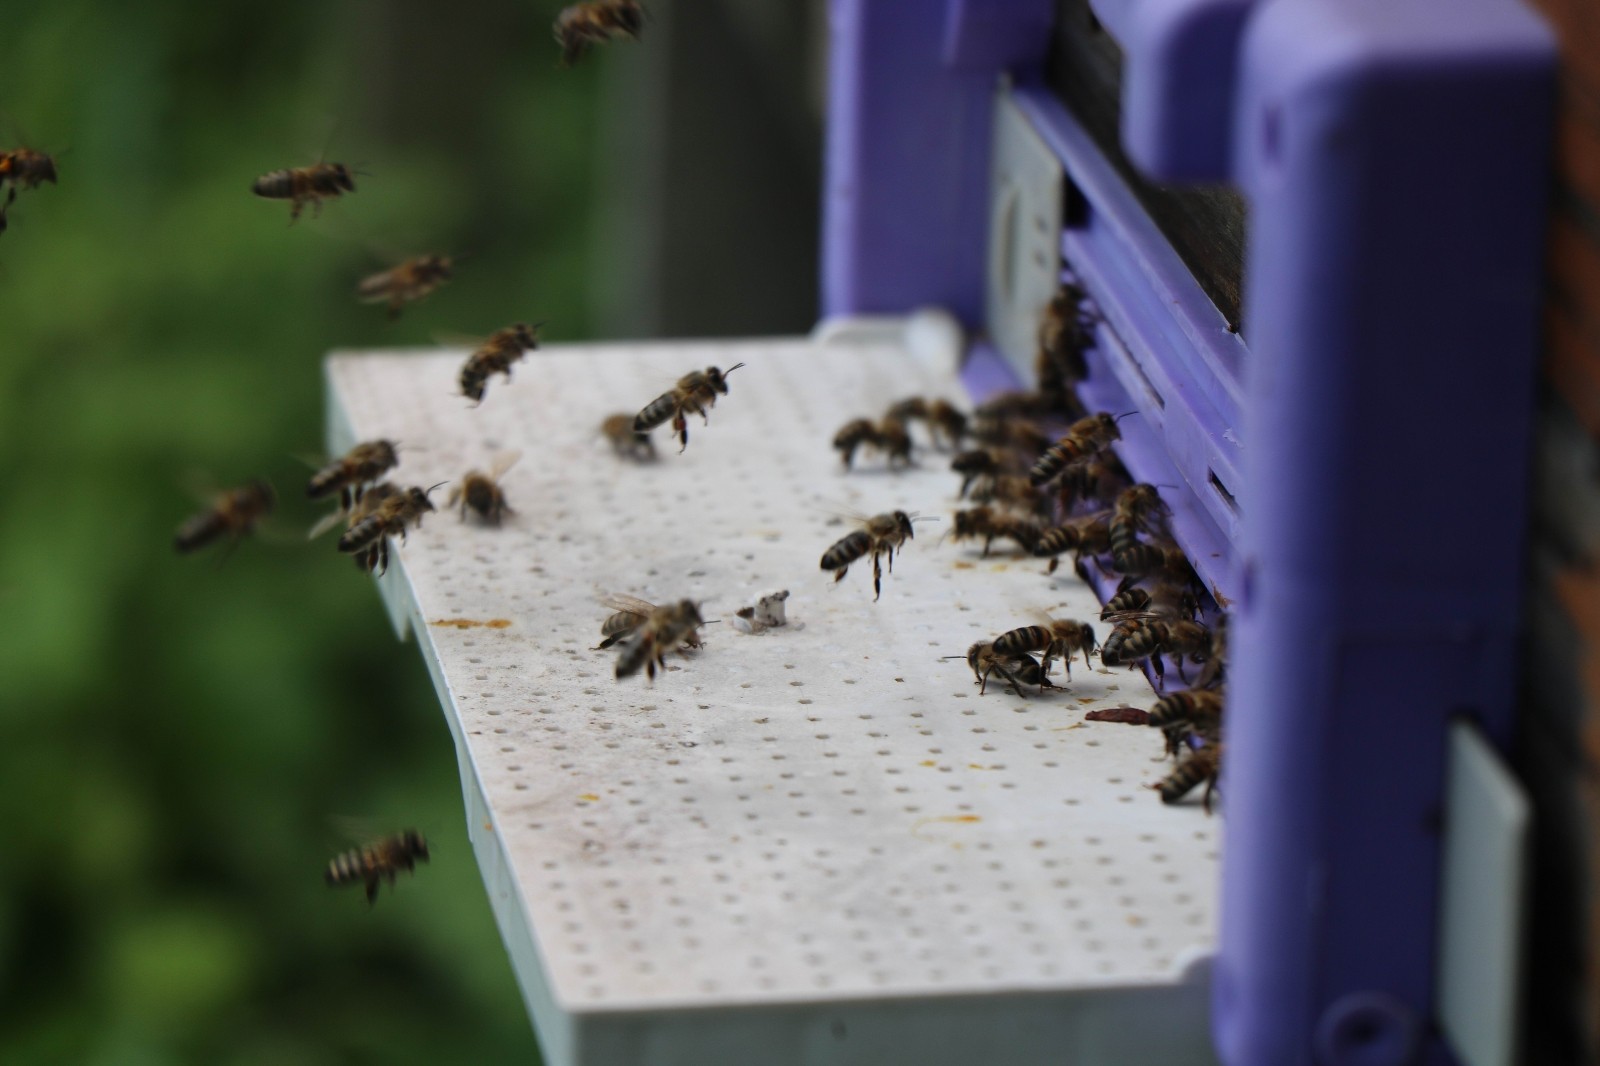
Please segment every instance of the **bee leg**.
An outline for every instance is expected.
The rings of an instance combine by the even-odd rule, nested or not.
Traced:
[[[677,437],[680,441],[680,455],[685,450],[689,439],[686,419],[681,411],[673,417],[672,427]]]
[[[991,669],[986,669],[980,676],[980,697],[986,693],[986,683]]]
[[[1156,689],[1160,692],[1164,692],[1164,679],[1165,669],[1161,653],[1158,651],[1150,657],[1150,661],[1157,680]]]
[[[1185,669],[1184,657],[1180,654],[1176,660],[1179,674],[1181,679],[1187,684],[1188,680]]]
[[[847,566],[839,569],[834,579],[836,584],[845,578],[848,568]]]
[[[1217,776],[1213,775],[1207,778],[1206,788],[1203,794],[1202,802],[1203,810],[1208,816],[1212,814],[1212,798],[1213,794],[1216,790]]]
[[[371,875],[366,878],[365,885],[365,894],[369,907],[375,904],[379,891],[379,878],[375,875]]]
[[[981,553],[981,557],[987,557],[989,553],[993,538],[991,535],[985,537],[984,546]]]
[[[1059,565],[1059,556],[1053,556],[1051,558],[1046,571],[1045,572],[1047,575],[1055,573]]]
[[[881,580],[882,570],[878,554],[874,553],[872,558],[874,573],[874,588],[875,592],[874,601],[877,602],[881,595]]]
[[[1085,658],[1086,669],[1092,671],[1091,649],[1086,646],[1083,650]]]
[[[1015,676],[1004,667],[997,664],[994,669],[1005,679],[1020,698],[1027,698],[1025,693],[1022,689]]]

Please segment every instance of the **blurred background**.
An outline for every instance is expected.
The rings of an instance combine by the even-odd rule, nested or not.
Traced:
[[[611,337],[803,333],[815,319],[824,5],[735,0],[651,1],[644,40],[600,50],[574,69],[556,69],[555,2],[283,1],[264,9],[168,0],[8,3],[0,48],[0,149],[25,144],[57,155],[61,183],[20,194],[0,241],[0,1056],[0,1063],[534,1063],[538,1050],[465,837],[454,750],[416,648],[395,643],[373,587],[328,541],[304,542],[315,515],[302,490],[323,443],[322,357],[329,349],[416,346],[542,318],[551,343]],[[414,825],[430,838],[434,860],[368,909],[358,889],[330,892],[321,871],[346,846],[342,817],[388,831]],[[232,551],[177,558],[173,529],[218,489],[260,475],[277,485],[281,505],[262,535]],[[454,282],[394,322],[352,298],[356,281],[409,254],[467,254]],[[288,204],[250,196],[254,177],[323,156],[361,168],[357,191],[288,226]]]

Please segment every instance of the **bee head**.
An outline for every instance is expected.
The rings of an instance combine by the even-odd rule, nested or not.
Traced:
[[[531,325],[519,322],[509,328],[515,340],[524,349],[536,349],[538,345],[538,332],[544,323],[540,322]]]
[[[743,362],[731,366],[726,372],[715,366],[708,367],[705,375],[709,385],[717,392],[725,395],[729,393],[729,388],[725,379],[727,375],[745,365]]]
[[[373,448],[377,461],[382,465],[390,467],[397,465],[399,461],[397,453],[398,443],[385,439],[374,441]]]
[[[276,500],[275,491],[269,483],[261,479],[254,479],[250,482],[247,490],[253,498],[260,502],[263,511],[270,511],[275,504]]]
[[[690,600],[685,599],[679,602],[678,608],[692,625],[697,627],[705,624],[700,613],[700,605]]]
[[[449,482],[440,482],[424,490],[415,486],[410,489],[409,493],[412,505],[420,512],[432,512],[436,510],[430,499],[431,493]]]
[[[339,163],[331,165],[336,185],[346,191],[355,192],[355,187],[351,171],[345,164]]]
[[[452,276],[453,264],[451,257],[442,255],[428,255],[423,257],[422,263],[423,269],[444,279],[448,279]]]
[[[893,513],[897,530],[907,539],[914,539],[914,530],[911,518],[906,512],[898,510]]]
[[[403,837],[406,847],[414,857],[425,862],[430,860],[427,842],[420,832],[413,829],[404,831]]]

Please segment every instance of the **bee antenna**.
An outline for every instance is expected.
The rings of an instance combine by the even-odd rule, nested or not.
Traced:
[[[747,365],[741,361],[722,372],[725,376],[732,373],[733,371]]]
[[[449,481],[443,481],[431,486],[425,490],[425,495],[431,495],[432,492],[450,483]]]
[[[712,618],[714,619],[703,620],[702,623],[704,625],[709,625],[715,623],[721,622],[723,620],[719,618]]]
[[[1122,419],[1140,413],[1136,410],[1127,412],[1114,416],[1114,421],[1119,421]]]

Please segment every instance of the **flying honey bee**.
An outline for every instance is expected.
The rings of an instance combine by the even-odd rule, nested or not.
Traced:
[[[674,605],[653,608],[633,631],[623,647],[615,668],[615,678],[621,679],[636,673],[643,667],[652,683],[658,669],[665,671],[664,656],[668,651],[690,643],[696,629],[704,624],[697,604],[685,598]]]
[[[452,277],[454,263],[451,256],[428,254],[408,259],[390,269],[364,278],[357,286],[357,298],[364,303],[387,303],[387,315],[392,320],[398,318],[406,305],[420,301],[430,295]]]
[[[1220,723],[1223,710],[1223,695],[1220,691],[1190,689],[1166,695],[1150,707],[1148,725],[1162,729],[1166,736],[1168,754],[1175,757],[1181,754],[1183,737],[1192,731],[1208,739],[1220,738]]]
[[[234,545],[253,530],[257,523],[271,512],[276,501],[272,487],[265,480],[255,479],[244,486],[220,494],[210,509],[192,516],[179,527],[174,538],[174,547],[181,555],[193,552],[226,535]]]
[[[1002,634],[993,641],[995,651],[1003,655],[1018,655],[1023,653],[1042,652],[1041,668],[1047,675],[1052,661],[1061,658],[1069,680],[1073,655],[1081,650],[1087,667],[1092,668],[1091,654],[1097,643],[1093,628],[1086,623],[1073,619],[1049,619],[1047,624],[1021,627]]]
[[[414,829],[408,829],[339,855],[330,862],[325,872],[325,879],[330,888],[359,883],[364,884],[366,897],[369,905],[376,901],[381,880],[393,887],[399,871],[413,872],[416,863],[429,861],[428,845],[422,835]]]
[[[1076,561],[1085,556],[1098,556],[1109,550],[1109,527],[1107,514],[1101,513],[1072,520],[1042,532],[1032,550],[1034,556],[1051,558],[1046,573],[1054,573],[1059,563],[1059,556],[1068,551],[1074,552]]]
[[[680,453],[686,448],[688,437],[686,414],[691,413],[699,414],[705,423],[709,423],[707,408],[714,406],[718,394],[726,395],[730,392],[725,377],[746,364],[741,362],[723,371],[713,365],[702,371],[694,371],[680,378],[672,389],[658,397],[639,412],[634,419],[634,431],[644,433],[670,419],[673,430],[680,442]]]
[[[994,540],[1003,538],[1012,539],[1024,553],[1033,553],[1044,528],[1043,523],[1031,515],[1012,513],[995,509],[985,505],[954,512],[954,523],[950,535],[956,540],[983,538],[984,543],[982,553],[986,557]]]
[[[45,181],[57,185],[57,173],[55,161],[51,155],[26,147],[19,147],[9,151],[0,151],[0,185],[8,185],[6,201],[0,208],[0,233],[6,228],[6,213],[16,198],[19,189],[32,190]]]
[[[1182,760],[1172,772],[1154,787],[1159,792],[1162,802],[1169,805],[1178,803],[1196,787],[1203,782],[1207,784],[1202,803],[1207,814],[1211,814],[1211,802],[1220,774],[1224,746],[1219,742],[1213,742],[1193,751]]]
[[[415,486],[407,490],[384,493],[376,504],[367,508],[365,497],[362,504],[365,513],[359,518],[352,517],[352,523],[338,541],[338,550],[355,556],[358,564],[363,570],[386,573],[388,558],[388,536],[397,535],[404,541],[410,526],[419,525],[425,513],[436,511],[429,494],[445,483],[439,483],[425,490]]]
[[[469,509],[487,523],[499,525],[503,514],[514,514],[499,483],[501,479],[520,458],[521,452],[507,452],[496,456],[488,473],[476,470],[470,471],[451,491],[447,507],[459,506],[460,520],[465,521]]]
[[[1041,486],[1055,479],[1070,464],[1086,458],[1104,449],[1112,442],[1120,439],[1120,432],[1116,424],[1116,418],[1104,412],[1080,420],[1069,427],[1067,434],[1044,451],[1029,473],[1033,485]]]
[[[1092,316],[1086,314],[1083,307],[1086,294],[1081,287],[1070,283],[1063,286],[1052,300],[1041,319],[1038,337],[1038,356],[1036,363],[1043,393],[1062,390],[1068,385],[1084,380],[1089,375],[1084,356],[1085,349],[1093,346]]]
[[[568,67],[580,60],[591,46],[608,42],[619,35],[637,40],[643,26],[644,8],[637,0],[590,0],[568,6],[560,12],[553,26],[555,40],[562,49],[561,66]]]
[[[458,376],[462,394],[473,401],[474,405],[481,404],[489,378],[496,373],[503,374],[510,382],[512,364],[523,359],[527,351],[536,350],[539,345],[538,331],[543,322],[534,324],[516,323],[493,333],[468,357]]]
[[[291,200],[291,225],[295,222],[306,204],[313,205],[314,216],[319,216],[322,199],[336,198],[347,192],[355,192],[352,171],[345,164],[318,162],[309,166],[283,169],[270,172],[256,179],[252,186],[254,194],[263,198]]]
[[[635,415],[626,413],[617,413],[607,417],[601,424],[600,431],[610,444],[617,455],[638,460],[654,460],[657,455],[649,434],[636,431],[634,427]]]
[[[613,611],[602,624],[601,630],[602,640],[595,650],[607,649],[637,632],[659,608],[648,601],[620,594],[611,594],[601,601]],[[680,646],[685,649],[699,649],[702,645],[695,627],[691,628],[681,639]]]
[[[352,503],[360,499],[364,486],[378,480],[384,473],[398,465],[397,445],[385,438],[358,444],[342,457],[327,464],[313,475],[307,487],[307,497],[318,500],[336,492],[340,494],[341,510],[348,511]]]
[[[899,510],[865,519],[861,527],[835,542],[821,557],[820,569],[835,572],[835,582],[843,580],[851,563],[870,554],[874,573],[874,602],[881,596],[882,557],[887,557],[888,569],[892,575],[894,554],[907,540],[915,538],[912,517],[905,512]]]
[[[1149,659],[1160,687],[1164,681],[1163,655],[1172,655],[1178,667],[1180,677],[1187,679],[1184,669],[1185,657],[1197,664],[1205,662],[1211,651],[1212,635],[1207,626],[1190,620],[1175,620],[1156,615],[1141,615],[1119,621],[1100,649],[1102,661],[1106,666],[1135,665],[1141,660]]]
[[[834,437],[833,446],[839,453],[846,469],[851,468],[855,452],[864,445],[883,452],[891,469],[898,463],[903,466],[911,464],[912,441],[904,422],[891,415],[875,423],[867,419],[856,419],[843,426]]]

